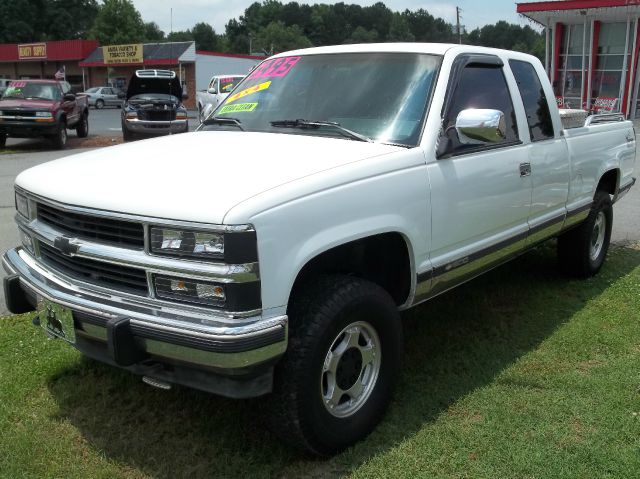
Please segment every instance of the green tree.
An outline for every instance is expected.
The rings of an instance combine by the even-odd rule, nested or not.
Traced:
[[[374,30],[366,30],[363,26],[358,26],[353,32],[350,37],[345,43],[373,43],[378,41],[378,33]]]
[[[54,40],[75,39],[86,38],[94,22],[98,12],[98,3],[94,0],[55,0],[46,2],[46,8],[44,16],[46,23],[46,27],[44,28],[46,39]]]
[[[193,33],[188,29],[183,31],[178,31],[172,32],[167,35],[167,40],[173,42],[177,42],[194,41]]]
[[[389,33],[387,39],[391,42],[398,41],[411,42],[415,40],[415,37],[411,31],[409,22],[405,16],[399,13],[395,13],[392,19],[390,24]]]
[[[195,42],[196,49],[199,50],[216,51],[218,48],[218,38],[213,28],[207,23],[200,22],[196,24],[191,30],[192,35]]]
[[[290,27],[286,27],[282,21],[273,22],[259,30],[254,41],[255,49],[266,51],[271,54],[292,49],[303,48],[312,46],[310,40],[305,36],[300,28],[296,25]]]
[[[17,1],[1,0],[0,5],[0,43],[14,43],[36,41],[87,38],[88,32],[95,19],[98,9],[97,0],[21,0]]]
[[[144,42],[161,42],[165,40],[165,34],[155,22],[144,22]]]
[[[0,42],[4,43],[37,41],[43,39],[43,34],[36,20],[44,8],[44,2],[35,2],[27,0],[22,2],[12,1],[0,1]]]
[[[145,26],[139,13],[130,0],[104,0],[103,4],[100,6],[92,28],[90,32],[90,36],[100,41],[101,45],[109,45],[139,42],[144,40],[145,32]]]

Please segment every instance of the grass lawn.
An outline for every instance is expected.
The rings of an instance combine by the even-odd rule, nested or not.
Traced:
[[[165,392],[145,386],[138,377],[86,359],[60,341],[49,340],[30,323],[31,315],[2,318],[0,333],[0,476],[4,478],[30,477],[127,478],[158,477],[330,477],[348,475],[356,477],[583,478],[632,478],[640,475],[640,248],[614,247],[600,275],[587,281],[569,280],[556,272],[553,244],[533,252],[421,307],[404,313],[406,345],[405,365],[395,399],[383,422],[369,438],[330,460],[313,460],[299,456],[279,444],[262,425],[262,400],[230,401],[181,387]]]

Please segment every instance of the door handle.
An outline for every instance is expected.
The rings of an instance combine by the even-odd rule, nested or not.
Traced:
[[[531,164],[527,162],[526,163],[522,163],[519,165],[520,175],[521,177],[530,176],[531,174]]]

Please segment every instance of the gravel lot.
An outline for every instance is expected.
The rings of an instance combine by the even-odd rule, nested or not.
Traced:
[[[49,147],[43,140],[17,140],[9,139],[7,143],[7,149],[17,149],[21,153],[9,154],[0,154],[0,254],[17,244],[19,240],[13,218],[15,213],[14,203],[13,184],[16,176],[22,171],[30,167],[49,161],[88,150],[92,148],[78,148],[59,151],[45,149]],[[640,240],[640,186],[636,185],[614,208],[614,222],[612,238],[613,242],[635,242]],[[98,111],[91,110],[90,139],[98,137],[105,139],[112,137],[121,139],[119,109],[106,109]],[[0,315],[6,314],[3,289],[0,287]],[[195,128],[196,121],[191,119],[190,124],[191,130]],[[0,279],[5,275],[4,271],[0,266]],[[640,163],[636,161],[636,170],[640,170]],[[74,136],[71,132],[70,139]],[[637,125],[636,130],[640,131]]]

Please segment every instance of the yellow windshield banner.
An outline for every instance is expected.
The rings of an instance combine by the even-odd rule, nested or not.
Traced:
[[[143,44],[134,44],[112,45],[102,47],[103,51],[104,64],[139,64],[143,63]]]
[[[228,104],[243,97],[253,94],[260,91],[268,89],[270,87],[271,81],[267,81],[253,86],[243,90],[227,98],[225,104]]]
[[[218,113],[221,114],[231,113],[238,112],[250,112],[254,110],[258,105],[258,103],[242,103],[231,105],[226,105],[222,107]]]

